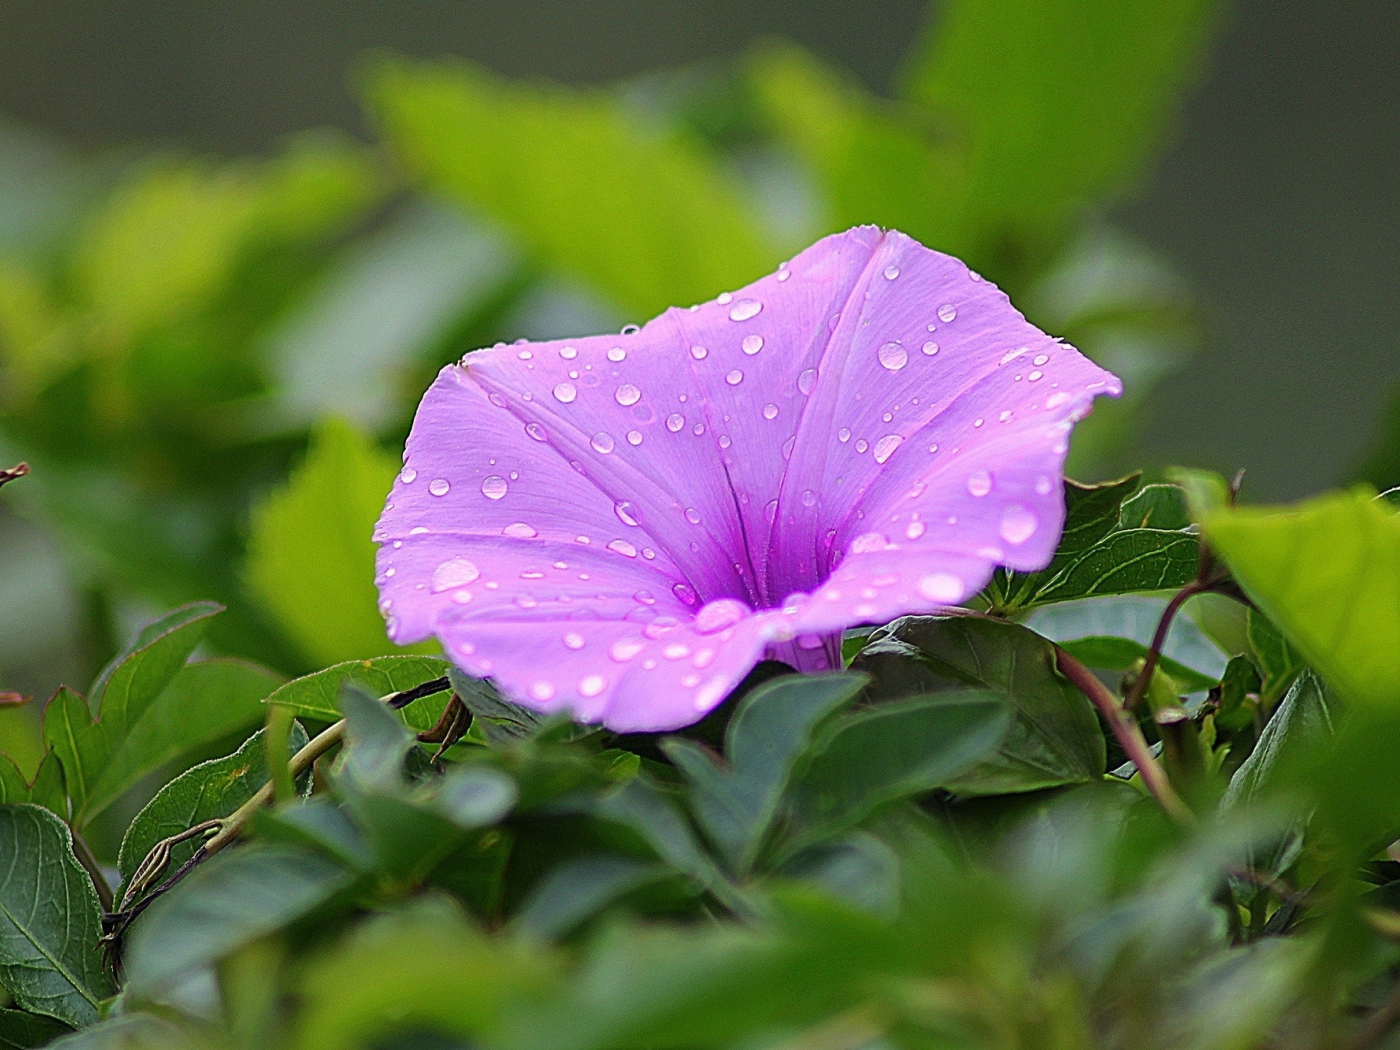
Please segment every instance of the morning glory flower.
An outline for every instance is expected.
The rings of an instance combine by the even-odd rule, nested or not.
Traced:
[[[996,565],[1029,571],[1045,566],[1056,548],[1064,514],[1061,479],[1070,430],[1099,393],[1119,394],[1118,379],[1025,321],[1001,292],[958,261],[896,233],[863,226],[822,240],[767,277],[696,307],[674,309],[624,334],[496,346],[443,368],[419,407],[398,477],[377,527],[377,581],[391,638],[402,644],[437,636],[450,660],[524,705],[625,731],[658,731],[691,724],[719,703],[756,663],[769,656],[811,673],[839,666],[842,629],[955,605],[979,591]]]

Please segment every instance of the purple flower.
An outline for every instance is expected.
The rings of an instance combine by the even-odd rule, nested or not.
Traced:
[[[765,654],[811,672],[838,666],[841,630],[959,603],[982,587],[996,564],[1027,571],[1045,566],[1056,548],[1063,519],[1061,473],[1070,430],[1099,393],[1120,393],[1118,379],[1027,323],[1002,293],[958,262],[895,232],[865,226],[821,240],[774,274],[690,310],[676,308],[623,335],[496,346],[443,369],[420,405],[397,481],[377,527],[377,580],[391,637],[402,644],[436,635],[451,659],[472,675],[490,677],[516,702],[626,731],[666,730],[692,723],[716,705]]]

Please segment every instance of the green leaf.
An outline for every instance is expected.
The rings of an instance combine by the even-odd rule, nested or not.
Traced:
[[[434,657],[402,655],[344,662],[287,683],[269,694],[263,702],[289,708],[298,716],[329,722],[338,721],[342,716],[339,700],[342,688],[350,681],[359,684],[375,696],[380,697],[409,689],[447,675],[448,662]],[[445,690],[438,694],[415,701],[401,710],[408,726],[420,732],[429,729],[436,723],[451,694]]]
[[[79,820],[88,821],[147,774],[189,752],[258,723],[263,716],[262,699],[280,683],[281,677],[263,668],[237,660],[212,660],[185,665],[147,710],[113,752],[96,785],[91,788]]]
[[[759,238],[759,226],[736,185],[701,145],[645,124],[609,93],[507,82],[477,65],[381,62],[367,81],[370,110],[410,170],[427,186],[485,215],[512,231],[537,259],[594,288],[641,321],[670,306],[707,300],[720,289],[737,287],[770,269],[782,255]]]
[[[269,841],[307,847],[321,852],[357,871],[367,872],[374,868],[374,856],[360,831],[340,806],[324,793],[302,802],[289,803],[272,810],[261,810],[255,815],[252,826],[255,835]]]
[[[214,1046],[194,1030],[150,1013],[138,1012],[111,1016],[98,1024],[66,1037],[51,1045],[60,1050],[215,1050]]]
[[[677,871],[694,879],[707,888],[723,891],[726,881],[702,849],[690,827],[674,803],[650,780],[639,776],[604,795],[594,803],[592,809],[598,816],[630,828],[640,836],[655,854]]]
[[[1365,489],[1321,496],[1289,507],[1222,510],[1205,518],[1205,530],[1209,543],[1248,595],[1314,667],[1346,697],[1363,704],[1400,705],[1400,514]]]
[[[529,935],[548,940],[562,937],[605,908],[633,891],[671,877],[671,872],[663,865],[617,856],[591,856],[565,862],[549,872],[532,891],[515,918],[515,925]]]
[[[778,811],[780,801],[797,761],[819,721],[858,695],[866,680],[860,675],[836,675],[816,678],[789,676],[767,682],[744,697],[729,721],[724,739],[727,766],[720,763],[703,747],[685,738],[672,737],[663,742],[663,749],[691,783],[690,804],[705,833],[740,872],[751,866]]]
[[[255,598],[310,661],[326,664],[395,652],[398,648],[389,640],[377,604],[372,533],[399,466],[396,458],[380,450],[346,421],[328,419],[313,436],[305,462],[293,472],[286,485],[265,497],[252,511],[246,568],[247,581]]]
[[[1013,573],[998,568],[987,591],[993,608],[1006,613],[1046,604],[1099,596],[1150,591],[1182,586],[1196,575],[1199,557],[1198,540],[1191,531],[1137,527],[1136,519],[1152,519],[1153,509],[1173,498],[1157,491],[1143,497],[1151,503],[1134,503],[1139,477],[1135,475],[1116,481],[1088,487],[1066,480],[1066,519],[1060,545],[1047,568],[1036,573]],[[1176,521],[1170,513],[1159,512],[1157,518]]]
[[[951,784],[993,752],[1007,731],[1010,713],[999,695],[982,689],[948,689],[937,695],[919,696],[874,705],[836,719],[812,745],[805,769],[791,787],[790,804],[797,826],[787,851],[835,838],[889,803]]]
[[[74,812],[79,811],[86,800],[88,791],[95,785],[108,761],[109,745],[93,719],[88,703],[83,697],[64,686],[50,699],[44,710],[42,728],[44,739],[60,762],[68,796],[72,802]]]
[[[1192,521],[1199,523],[1212,514],[1229,508],[1233,502],[1229,484],[1223,476],[1215,472],[1201,469],[1174,467],[1166,472],[1170,480],[1181,488]]]
[[[1248,609],[1247,614],[1247,638],[1250,650],[1262,675],[1261,694],[1265,708],[1269,710],[1288,688],[1304,665],[1302,656],[1267,618],[1256,609]]]
[[[232,754],[198,764],[164,785],[132,821],[123,838],[118,856],[118,868],[124,885],[155,843],[205,821],[228,816],[253,796],[268,780],[263,742],[264,731],[259,730]],[[196,839],[172,847],[169,869],[172,873],[191,856],[200,843]],[[307,735],[299,724],[294,722],[287,752],[293,754],[307,743]]]
[[[71,1030],[68,1026],[48,1017],[11,1009],[0,1009],[0,1050],[32,1050],[46,1045]]]
[[[1178,531],[1188,527],[1193,523],[1187,508],[1185,493],[1177,484],[1147,484],[1124,501],[1121,507],[1119,525],[1121,529],[1144,528]]]
[[[7,858],[0,868],[0,983],[20,1007],[79,1027],[97,1021],[99,1004],[115,991],[98,943],[102,931],[97,897],[90,878],[73,856],[71,835],[66,825],[47,809],[32,805],[4,805],[0,807],[0,857]]]
[[[346,721],[346,743],[337,765],[338,774],[357,792],[394,793],[405,785],[405,759],[415,745],[415,738],[395,712],[355,684],[349,682],[342,688],[341,705]]]
[[[871,695],[878,700],[972,688],[995,695],[1012,713],[1011,725],[991,757],[942,786],[959,793],[977,795],[1024,791],[1099,779],[1105,770],[1105,744],[1093,706],[1056,670],[1053,645],[1025,627],[982,617],[905,617],[878,631],[852,667],[872,676]]]
[[[62,766],[58,756],[52,749],[43,755],[32,781],[26,779],[19,767],[6,755],[0,752],[0,804],[34,803],[45,807],[63,819],[67,813],[67,798],[65,793]]]
[[[505,699],[487,682],[472,677],[451,665],[447,671],[453,690],[473,716],[473,729],[480,729],[488,741],[496,745],[505,745],[531,736],[547,722],[545,716]]]
[[[169,893],[155,902],[132,926],[125,955],[127,987],[132,994],[148,996],[168,987],[186,974],[212,964],[243,945],[274,932],[310,912],[350,885],[353,874],[328,859],[291,847],[255,844],[222,853],[198,867]]]
[[[1235,773],[1221,802],[1222,810],[1251,805],[1284,788],[1292,787],[1290,773],[1295,773],[1312,757],[1329,749],[1341,720],[1334,701],[1329,698],[1322,684],[1311,673],[1299,676],[1265,727],[1253,751]]]
[[[1214,4],[1207,0],[1161,0],[1144,8],[1111,0],[1090,0],[1069,11],[1054,0],[956,0],[936,7],[924,40],[904,76],[903,92],[953,128],[966,166],[959,241],[976,265],[983,259],[999,262],[1018,251],[1034,257],[1049,247],[1084,206],[1118,193],[1139,174],[1175,108],[1206,41]]]

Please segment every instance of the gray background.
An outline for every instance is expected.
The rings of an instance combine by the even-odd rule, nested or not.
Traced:
[[[1379,413],[1400,375],[1400,4],[1388,0],[1243,0],[1228,8],[1219,40],[1168,152],[1141,195],[1119,208],[1119,220],[1167,254],[1190,278],[1210,314],[1207,348],[1156,396],[1147,438],[1153,457],[1248,470],[1254,498],[1297,496],[1341,481],[1372,436]],[[784,35],[851,69],[877,90],[886,90],[924,14],[921,0],[715,0],[637,0],[448,2],[444,0],[198,0],[0,0],[0,114],[91,144],[172,140],[225,153],[259,150],[287,132],[326,122],[360,130],[357,108],[346,88],[358,54],[378,46],[420,56],[463,54],[510,74],[594,82],[734,52],[758,35]]]

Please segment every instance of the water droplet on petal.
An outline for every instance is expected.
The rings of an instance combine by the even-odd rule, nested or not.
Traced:
[[[583,636],[576,632],[569,632],[564,635],[562,640],[564,645],[568,648],[574,650],[583,649],[586,643]]]
[[[864,438],[858,439],[855,445],[855,450],[860,454],[866,452],[869,447],[868,443]]]
[[[908,526],[906,530],[906,537],[911,540],[916,540],[922,536],[926,530],[925,524],[920,521],[912,521]]]
[[[467,557],[457,557],[441,563],[433,573],[431,584],[432,592],[436,593],[464,586],[476,581],[480,575],[478,567]]]
[[[506,526],[503,530],[503,535],[519,538],[535,538],[538,534],[537,530],[527,523],[517,522]]]
[[[732,294],[728,292],[722,292],[716,297],[716,302],[722,305],[728,305],[732,300]]]
[[[781,448],[781,453],[784,460],[789,460],[795,446],[795,435],[788,437]]]
[[[742,382],[744,377],[742,370],[734,369],[727,373],[725,379],[728,384],[732,386],[737,385]]]
[[[627,433],[626,437],[629,444],[636,446],[641,444],[643,440],[643,434],[637,430],[632,430]]]
[[[1065,392],[1061,391],[1047,397],[1046,404],[1046,409],[1056,409],[1070,400],[1070,395]]]
[[[844,427],[839,430],[837,435],[840,442],[845,443],[849,442],[852,435],[852,433],[849,428]]]
[[[680,643],[673,643],[666,646],[662,651],[662,655],[669,660],[678,660],[690,655],[691,650],[687,645]]]
[[[723,449],[728,449],[732,443],[731,438],[727,435],[723,435],[718,439],[719,446]]]
[[[772,420],[780,413],[777,405],[769,402],[763,409],[763,414],[766,419]]]
[[[688,521],[693,524],[699,524],[700,520],[700,516],[697,510],[693,508],[687,508],[685,511],[685,516]]]
[[[716,676],[699,689],[696,694],[693,703],[696,710],[700,712],[707,711],[718,703],[726,694],[728,687],[728,681],[723,676]]]
[[[675,433],[681,430],[684,426],[685,421],[683,416],[678,413],[673,413],[666,418],[665,425],[669,432]]]
[[[577,389],[572,383],[562,382],[553,387],[553,395],[559,402],[567,404],[573,402],[577,396]]]
[[[1030,382],[1035,382],[1041,379],[1043,375],[1042,371],[1037,370],[1029,373],[1026,379]]]
[[[416,470],[409,468],[405,468],[399,476],[399,480],[405,484],[411,484],[416,480],[417,474]]]
[[[791,271],[786,269],[781,269],[777,272],[776,277],[777,281],[784,282],[788,280],[791,276]]]
[[[1038,519],[1034,512],[1022,505],[1010,505],[1003,511],[1000,522],[1000,534],[1005,541],[1016,546],[1023,543],[1034,534],[1038,526]]]
[[[892,372],[903,368],[907,363],[908,357],[907,352],[899,342],[887,342],[878,349],[878,359],[881,365]]]
[[[599,432],[593,436],[590,443],[593,449],[602,454],[608,454],[614,449],[614,441],[610,434],[603,432]]]
[[[881,437],[874,446],[874,459],[879,463],[883,463],[888,459],[904,440],[901,435],[892,434]]]
[[[811,489],[803,491],[801,495],[801,501],[804,506],[811,507],[815,505],[817,501],[817,496]]]
[[[852,541],[850,549],[853,554],[871,553],[885,550],[888,546],[888,538],[879,532],[868,532],[858,536]]]
[[[705,431],[705,427],[703,423],[696,423],[692,429],[693,434],[698,437],[703,435]]]
[[[729,312],[730,320],[735,321],[744,321],[752,318],[760,313],[762,309],[762,303],[757,300],[749,299],[742,299],[735,303]]]
[[[577,350],[572,346],[567,345],[559,348],[559,355],[566,360],[573,360],[577,355]]]
[[[429,483],[429,491],[433,496],[440,497],[444,496],[450,491],[450,483],[445,479],[438,478]],[[503,480],[501,485],[505,486]]]
[[[533,422],[526,425],[525,429],[529,437],[537,441],[544,442],[548,440],[548,434],[544,427],[538,423]]]
[[[923,344],[922,349],[923,354],[930,356],[936,355],[938,353],[939,347],[937,343],[933,341],[928,341]]]
[[[698,345],[693,345],[690,350],[691,356],[696,360],[702,360],[706,358],[708,354],[708,350],[704,346]]]
[[[606,545],[608,549],[629,558],[635,558],[638,553],[634,545],[623,539],[614,539]]]
[[[938,572],[925,575],[919,581],[918,588],[921,594],[931,601],[950,604],[960,602],[964,593],[964,582],[950,573]]]
[[[688,606],[693,606],[697,604],[699,600],[695,591],[687,584],[682,581],[673,585],[672,590],[676,597],[681,601]]]
[[[937,313],[939,320],[945,323],[949,323],[956,319],[957,313],[956,307],[951,304],[944,304],[938,308]]]
[[[493,500],[499,500],[507,494],[508,484],[504,478],[497,475],[491,475],[482,480],[481,491],[486,498]],[[444,494],[449,487],[444,480],[441,485],[442,492],[437,492],[438,481],[434,481],[429,489],[436,495]]]
[[[892,281],[899,277],[900,271],[898,267],[893,265],[890,265],[885,268],[883,272],[885,278]]]
[[[744,353],[751,356],[760,352],[764,344],[763,336],[752,334],[747,336],[742,340],[741,347]]]
[[[624,349],[620,347],[613,347],[608,350],[606,355],[609,361],[615,362],[622,362],[626,357],[626,353]]]
[[[967,492],[976,497],[983,497],[990,493],[993,487],[993,481],[991,476],[986,470],[978,470],[969,475],[966,482]]]
[[[641,398],[641,392],[639,388],[631,384],[624,384],[618,387],[615,393],[615,398],[617,402],[625,407],[635,404]]]
[[[805,396],[810,394],[814,388],[818,377],[818,373],[816,369],[806,369],[800,373],[797,382],[799,391]]]
[[[603,675],[588,675],[580,681],[578,687],[579,692],[582,696],[591,698],[600,694],[606,687],[606,679]]]
[[[1047,476],[1042,475],[1037,478],[1034,485],[1035,491],[1041,495],[1048,495],[1052,488],[1052,480]]]
[[[645,643],[637,639],[622,639],[614,642],[609,651],[610,656],[615,662],[625,663],[635,658],[645,647]]]
[[[1040,354],[1035,356],[1032,362],[1034,366],[1039,367],[1047,363],[1049,359],[1048,355],[1044,354]]]
[[[778,507],[778,501],[774,498],[766,504],[764,510],[766,520],[771,524],[775,520]]]
[[[530,688],[530,696],[537,701],[547,701],[553,697],[555,692],[554,686],[550,683],[542,680],[532,684]]]
[[[694,627],[697,632],[706,635],[716,633],[738,623],[749,615],[750,609],[744,602],[730,598],[725,598],[706,603],[696,614]]]

